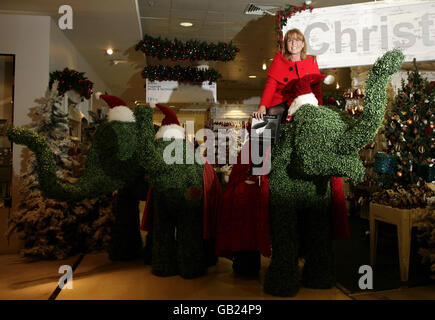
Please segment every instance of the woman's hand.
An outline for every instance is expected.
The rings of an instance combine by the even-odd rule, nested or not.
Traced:
[[[254,117],[259,120],[262,120],[264,115],[265,113],[266,115],[266,106],[262,105],[258,108],[257,112],[255,112],[253,113],[253,117]]]

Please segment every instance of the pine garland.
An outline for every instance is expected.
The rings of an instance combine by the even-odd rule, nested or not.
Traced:
[[[145,66],[142,72],[142,76],[144,79],[147,78],[151,81],[163,81],[172,80],[182,82],[200,82],[209,81],[210,84],[217,81],[221,76],[218,71],[212,68],[211,69],[203,70],[193,67],[182,67],[178,65],[174,67],[160,65],[156,66]]]
[[[137,50],[141,50],[145,55],[159,58],[160,59],[171,59],[172,61],[183,60],[198,61],[196,60],[217,61],[229,61],[234,60],[239,49],[232,44],[232,42],[228,43],[219,42],[218,44],[196,41],[198,40],[190,40],[185,43],[177,39],[171,40],[152,37],[148,35],[145,35],[143,40],[138,43],[135,48]]]
[[[89,80],[84,76],[84,72],[79,72],[72,69],[65,68],[63,71],[55,71],[50,73],[49,88],[51,89],[54,82],[56,79],[58,82],[58,89],[59,95],[63,96],[66,92],[70,90],[74,90],[82,97],[89,99],[92,93],[93,82]]]
[[[300,7],[292,5],[290,5],[284,9],[277,12],[275,22],[275,31],[277,35],[278,39],[277,41],[280,47],[281,49],[282,47],[282,42],[283,38],[282,29],[287,23],[287,19],[294,15],[295,13],[304,11],[308,9],[310,10],[310,12],[315,8],[310,5],[306,6],[305,4],[301,6]]]

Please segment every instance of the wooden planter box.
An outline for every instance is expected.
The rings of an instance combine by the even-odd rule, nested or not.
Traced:
[[[418,216],[425,213],[426,208],[405,209],[395,208],[371,202],[370,205],[369,215],[370,227],[370,257],[372,266],[376,263],[376,254],[378,230],[377,225],[377,221],[381,221],[398,226],[397,227],[400,270],[401,281],[405,282],[408,281],[409,266],[411,238],[411,232],[413,224]]]

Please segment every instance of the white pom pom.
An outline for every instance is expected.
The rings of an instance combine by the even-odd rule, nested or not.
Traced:
[[[335,81],[335,77],[331,75],[328,75],[323,81],[326,85],[330,85],[334,83]]]
[[[99,100],[101,95],[102,95],[102,92],[96,92],[94,95],[97,100]]]

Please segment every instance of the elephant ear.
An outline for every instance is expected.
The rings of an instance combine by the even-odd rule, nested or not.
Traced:
[[[137,141],[136,126],[134,122],[111,121],[103,124],[99,127],[95,135],[93,143],[98,147],[100,159],[105,161],[104,162],[112,162],[107,160],[111,159],[121,161],[126,161],[131,159],[137,149]]]

